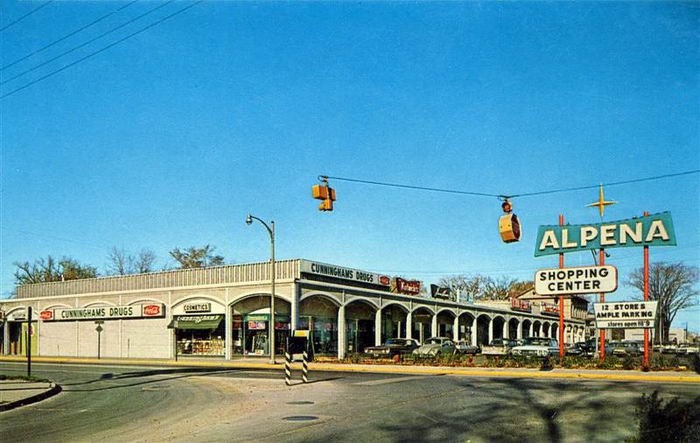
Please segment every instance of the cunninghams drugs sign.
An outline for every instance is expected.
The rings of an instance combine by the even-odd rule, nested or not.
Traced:
[[[663,213],[617,221],[603,223],[583,225],[544,225],[539,227],[538,232],[535,253],[535,257],[540,256],[580,251],[594,249],[624,247],[653,246],[676,246],[676,239],[670,212]]]
[[[327,264],[303,260],[302,259],[300,272],[312,274],[359,282],[374,284],[384,286],[389,286],[391,282],[390,277],[364,271]]]
[[[94,320],[105,319],[149,318],[154,317],[165,317],[164,305],[160,303],[152,303],[148,304],[143,304],[123,306],[103,306],[79,308],[59,308],[51,310],[45,310],[40,313],[40,318],[44,321]]]

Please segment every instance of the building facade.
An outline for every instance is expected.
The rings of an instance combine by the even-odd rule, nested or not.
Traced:
[[[268,331],[270,327],[270,266],[269,262],[195,269],[185,269],[144,274],[24,285],[17,288],[17,298],[0,301],[2,316],[2,354],[21,354],[25,352],[27,333],[31,330],[33,354],[44,356],[139,358],[174,358],[197,356],[230,359],[244,356],[269,355]],[[421,342],[431,336],[445,336],[455,339],[465,339],[474,344],[488,343],[495,338],[558,337],[558,317],[533,306],[492,306],[421,297],[397,292],[394,278],[369,272],[301,259],[276,262],[275,326],[275,353],[282,353],[286,337],[296,330],[308,330],[315,354],[342,357],[395,337],[417,338]],[[585,321],[572,316],[565,323],[567,343],[584,340]],[[32,308],[32,328],[28,328],[28,307]]]

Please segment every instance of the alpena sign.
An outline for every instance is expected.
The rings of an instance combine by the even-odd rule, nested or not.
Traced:
[[[676,239],[670,212],[665,212],[647,216],[617,221],[584,225],[545,225],[538,228],[535,256],[540,256],[580,251],[594,249],[622,247],[655,246],[676,246]]]

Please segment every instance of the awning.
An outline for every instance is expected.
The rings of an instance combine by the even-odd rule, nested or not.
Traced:
[[[173,320],[168,326],[169,328],[195,330],[212,330],[217,329],[224,316],[222,315],[188,315],[186,316],[179,316],[173,319]]]

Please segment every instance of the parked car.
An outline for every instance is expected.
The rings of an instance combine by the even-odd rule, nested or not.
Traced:
[[[476,345],[472,345],[469,340],[460,340],[454,343],[458,354],[476,354],[481,352],[480,346]]]
[[[444,337],[432,337],[427,339],[423,345],[412,351],[412,355],[418,357],[429,357],[433,358],[439,355],[452,355],[456,354],[457,350],[454,343],[451,339]]]
[[[487,346],[483,346],[481,351],[483,355],[505,355],[510,354],[512,348],[516,347],[517,344],[515,340],[503,339],[495,339]]]
[[[585,346],[585,343],[573,343],[575,344],[570,344],[565,347],[565,355],[572,356],[580,356],[585,354],[585,352],[583,346]]]
[[[700,350],[697,345],[693,345],[687,344],[688,345],[683,345],[679,348],[683,350],[683,354],[688,355],[696,354],[700,353]]]
[[[512,355],[525,356],[535,356],[539,357],[556,356],[559,352],[559,348],[558,341],[553,339],[538,337],[530,337],[525,339],[523,345],[514,347],[511,351]]]
[[[596,349],[596,342],[585,341],[587,342],[578,342],[574,344],[582,352],[579,354],[570,354],[573,355],[578,355],[583,356],[590,357],[594,356]]]
[[[364,352],[376,357],[391,358],[396,355],[407,354],[418,348],[420,346],[416,339],[397,338],[387,339],[384,345],[367,347],[365,348]]]
[[[624,357],[629,356],[638,356],[643,354],[643,349],[640,349],[638,343],[632,342],[613,342],[611,345],[611,351],[612,355]]]

